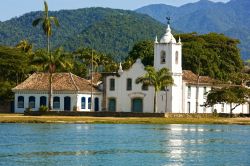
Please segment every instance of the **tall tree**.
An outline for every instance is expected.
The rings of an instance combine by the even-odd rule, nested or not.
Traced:
[[[42,23],[42,28],[47,38],[47,51],[49,54],[50,50],[50,38],[52,34],[52,22],[54,22],[54,23],[58,28],[59,26],[59,22],[57,18],[53,16],[49,16],[49,14],[48,5],[46,1],[44,1],[44,16],[39,18],[35,19],[32,23],[33,26],[37,26],[38,24]]]
[[[165,88],[166,87],[170,86],[174,84],[173,79],[168,69],[167,68],[163,68],[158,71],[153,67],[149,66],[148,65],[145,69],[147,73],[144,75],[136,79],[136,83],[141,83],[144,85],[149,86],[153,86],[154,88],[154,113],[158,112],[157,111],[157,92]]]
[[[22,40],[15,46],[20,49],[26,53],[31,53],[33,48],[33,46],[30,42],[29,44],[29,41],[24,39],[25,40]]]
[[[44,1],[44,16],[36,19],[37,20],[34,20],[32,24],[33,26],[37,26],[40,23],[42,23],[42,28],[47,38],[47,52],[49,55],[49,62],[50,60],[49,71],[50,75],[49,82],[49,108],[51,111],[52,107],[52,80],[54,79],[52,79],[54,68],[52,56],[50,52],[50,38],[52,34],[52,23],[53,21],[56,26],[59,26],[59,23],[57,18],[53,16],[49,16],[49,14],[48,5],[46,1]]]
[[[151,41],[140,41],[134,45],[132,49],[129,53],[128,58],[127,56],[126,61],[129,60],[133,60],[134,62],[139,58],[141,59],[143,64],[146,66],[149,66],[147,65],[153,66],[154,56],[154,43]]]
[[[50,111],[53,107],[52,94],[52,79],[53,73],[55,73],[57,71],[71,71],[71,70],[73,67],[71,59],[68,56],[63,50],[62,48],[59,48],[54,51],[50,53],[49,54],[41,51],[39,51],[39,54],[36,54],[33,59],[32,62],[32,64],[39,66],[37,67],[42,71],[47,71],[49,70],[50,77],[49,78],[49,84],[50,90],[49,99],[49,103]]]
[[[211,107],[216,104],[219,104],[226,103],[230,104],[230,115],[232,115],[234,109],[236,109],[239,105],[247,103],[250,96],[250,91],[248,88],[241,86],[228,86],[230,87],[216,88],[212,89],[208,94],[207,96],[207,100],[205,104],[206,107]],[[234,106],[232,105],[235,104]]]

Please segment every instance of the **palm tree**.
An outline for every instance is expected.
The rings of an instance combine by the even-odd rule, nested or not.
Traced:
[[[167,68],[163,68],[158,71],[156,71],[154,67],[149,66],[144,69],[148,72],[146,74],[136,79],[136,83],[141,83],[144,85],[149,86],[153,86],[154,88],[154,113],[158,112],[157,111],[157,92],[165,88],[166,87],[173,85],[173,79],[168,69]]]
[[[57,18],[49,15],[48,5],[46,1],[44,1],[44,16],[39,18],[35,19],[32,23],[33,26],[37,26],[40,23],[42,23],[42,28],[47,38],[47,52],[49,56],[49,69],[48,69],[50,74],[49,83],[49,108],[51,111],[52,107],[52,80],[54,68],[52,56],[50,52],[50,37],[52,34],[52,23],[53,21],[55,25],[59,27],[59,23]]]
[[[49,54],[50,48],[50,37],[52,34],[52,22],[54,22],[54,23],[58,28],[59,26],[59,22],[57,18],[53,16],[49,16],[48,6],[46,1],[44,1],[44,8],[45,6],[44,12],[44,16],[39,18],[35,19],[32,23],[33,26],[37,26],[40,23],[42,23],[42,28],[47,38],[47,51]]]
[[[52,102],[53,104],[52,97],[52,91],[53,93],[52,86],[52,79],[53,73],[54,73],[59,70],[60,71],[66,71],[64,70],[70,71],[73,67],[71,60],[67,56],[64,52],[62,48],[59,48],[54,51],[54,52],[47,54],[49,53],[44,53],[41,51],[39,51],[39,54],[36,54],[33,59],[32,62],[32,64],[36,65],[43,71],[48,71],[49,69],[49,85],[50,89],[49,98],[49,109],[50,111],[53,107]]]
[[[16,46],[16,48],[18,48],[22,50],[23,52],[27,53],[31,53],[32,51],[33,45],[31,43],[30,44],[28,40],[24,39],[25,40],[21,40]]]

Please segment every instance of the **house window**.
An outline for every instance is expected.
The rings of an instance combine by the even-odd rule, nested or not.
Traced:
[[[24,97],[23,96],[19,96],[18,98],[18,102],[17,107],[20,108],[24,108]]]
[[[81,109],[86,109],[86,99],[87,98],[83,97],[81,99]]]
[[[142,86],[142,90],[145,91],[149,90],[148,89],[148,85],[143,84]]]
[[[204,86],[203,91],[204,92],[203,95],[204,95],[203,97],[205,100],[207,96],[206,92],[207,94],[207,88],[205,87]]]
[[[129,78],[127,80],[127,89],[128,91],[132,90],[132,80],[133,79]]]
[[[88,108],[90,111],[91,107],[91,97],[89,97],[88,100]]]
[[[53,109],[60,109],[60,97],[54,97],[53,100]]]
[[[188,86],[188,99],[192,98],[191,97],[191,86]]]
[[[161,64],[165,64],[166,62],[166,52],[165,51],[161,51]]]
[[[30,96],[29,99],[29,108],[35,108],[35,97],[34,96]]]
[[[190,113],[192,112],[190,112],[191,108],[191,103],[189,101],[187,104],[187,112]]]
[[[40,106],[46,106],[47,104],[46,98],[47,97],[43,96],[41,97],[40,98]]]
[[[115,89],[115,79],[111,78],[113,79],[110,79],[110,91],[114,91]]]
[[[221,112],[224,112],[225,106],[224,102],[223,104],[222,102],[221,108]]]
[[[179,59],[178,61],[179,58],[178,55],[179,57],[178,52],[179,51],[176,51],[175,58],[175,64],[178,64]]]

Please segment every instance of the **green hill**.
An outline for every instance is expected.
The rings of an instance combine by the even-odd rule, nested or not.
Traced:
[[[155,35],[163,35],[165,26],[146,15],[136,13],[132,11],[110,9],[108,8],[84,8],[86,9],[70,10],[63,10],[54,12],[50,12],[50,15],[56,16],[59,20],[60,24],[60,28],[53,28],[53,35],[51,39],[52,43],[52,48],[62,46],[69,51],[73,51],[80,47],[91,47],[99,51],[115,56],[113,59],[120,60],[125,58],[135,42],[142,40],[154,40]],[[41,27],[32,27],[32,21],[36,18],[40,17],[43,13],[41,12],[32,12],[19,17],[4,22],[0,22],[0,45],[4,45],[15,46],[20,40],[25,39],[33,43],[35,48],[44,48],[46,45],[46,40]]]
[[[211,32],[222,33],[233,38],[240,39],[241,44],[239,45],[241,50],[242,58],[245,59],[250,59],[250,33],[249,29],[250,25],[250,9],[249,11],[250,1],[248,0],[232,0],[226,3],[217,2],[217,3],[207,0],[201,0],[195,3],[191,3],[178,7],[171,6],[162,4],[158,4],[146,6],[136,10],[138,13],[142,13],[147,14],[159,21],[166,24],[166,16],[172,16],[172,24],[175,29],[184,32],[197,32],[202,34]]]

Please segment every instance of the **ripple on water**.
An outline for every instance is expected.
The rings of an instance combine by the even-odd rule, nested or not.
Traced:
[[[181,165],[250,165],[250,161],[249,157],[250,151],[250,126],[220,125],[125,125],[79,124],[0,124],[0,165],[38,165],[69,165],[172,165],[170,166]]]

